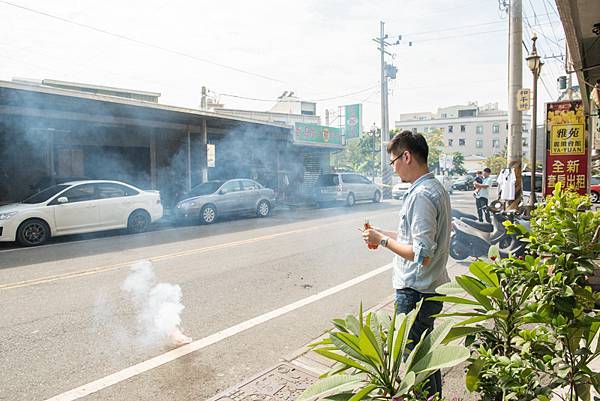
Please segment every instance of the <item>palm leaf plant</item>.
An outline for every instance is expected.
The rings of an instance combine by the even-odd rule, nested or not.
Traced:
[[[442,343],[452,328],[453,322],[444,321],[429,334],[424,333],[419,342],[411,345],[409,334],[421,305],[420,301],[416,309],[407,314],[394,314],[392,318],[383,312],[368,313],[364,317],[361,305],[358,317],[349,314],[345,319],[333,319],[334,329],[329,333],[329,337],[311,345],[313,351],[329,359],[336,361],[336,365],[317,382],[305,390],[298,400],[306,400],[322,397],[333,400],[357,401],[362,400],[390,400],[405,396],[437,370],[453,366],[466,360],[470,355],[466,347],[458,345],[447,345]]]

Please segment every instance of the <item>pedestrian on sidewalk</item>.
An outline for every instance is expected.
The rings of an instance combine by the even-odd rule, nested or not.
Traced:
[[[442,311],[442,302],[426,300],[436,295],[435,288],[450,281],[446,267],[449,251],[449,243],[451,226],[450,199],[446,190],[428,169],[428,158],[429,148],[423,135],[404,130],[395,136],[388,145],[387,150],[391,158],[391,166],[403,182],[413,183],[405,195],[397,232],[374,228],[363,230],[363,239],[368,244],[377,244],[394,252],[393,269],[393,286],[395,290],[396,313],[409,313],[420,300],[424,300],[415,322],[409,334],[413,346],[417,343],[424,332],[432,332],[434,325],[434,315]],[[437,371],[428,378],[429,396],[438,393],[442,398],[442,385],[441,372]]]
[[[488,207],[489,200],[490,194],[490,190],[492,182],[492,178],[490,176],[491,172],[490,168],[486,167],[483,171],[483,182],[481,183],[474,182],[474,185],[477,191],[476,194],[476,204],[479,222],[483,222],[483,216],[485,213],[485,220],[489,223],[491,223],[490,215]]]

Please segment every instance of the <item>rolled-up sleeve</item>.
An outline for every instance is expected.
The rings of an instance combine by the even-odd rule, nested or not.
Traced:
[[[419,266],[423,266],[423,261],[425,257],[432,257],[437,247],[435,239],[437,231],[437,211],[433,202],[425,193],[417,193],[412,206],[411,232],[414,260]]]

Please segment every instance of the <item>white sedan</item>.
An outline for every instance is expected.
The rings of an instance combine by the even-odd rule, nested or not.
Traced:
[[[58,236],[124,228],[133,233],[144,232],[150,224],[164,216],[159,191],[142,190],[128,184],[116,181],[89,180],[69,182],[53,186],[43,190],[21,202],[0,206],[0,241],[15,241],[25,246],[41,245],[53,236]]]

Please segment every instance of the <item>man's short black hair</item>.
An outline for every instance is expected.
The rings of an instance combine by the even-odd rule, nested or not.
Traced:
[[[388,154],[393,152],[398,157],[402,151],[409,151],[414,158],[422,164],[427,164],[429,150],[427,142],[423,135],[418,133],[414,133],[408,130],[405,130],[395,135],[393,139],[388,143],[387,150]]]
[[[491,174],[491,169],[486,167],[483,171]]]

